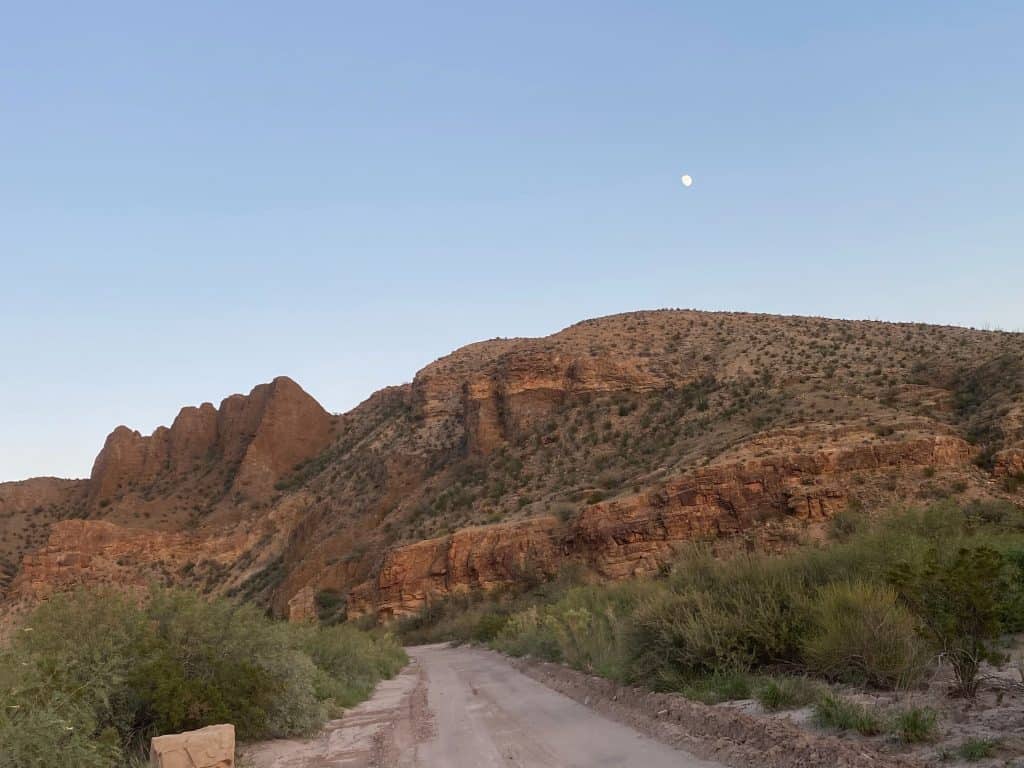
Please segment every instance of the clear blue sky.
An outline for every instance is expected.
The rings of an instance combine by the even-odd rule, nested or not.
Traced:
[[[546,334],[588,316],[667,306],[1024,327],[1024,4],[979,2],[742,3],[712,2],[237,2],[109,3],[8,3],[0,30],[0,350],[0,480],[43,474],[85,476],[108,431],[121,422],[148,433],[186,404],[219,399],[282,373],[294,377],[331,410],[344,411],[381,386],[410,380],[420,366],[462,344],[487,337]],[[691,190],[679,185],[681,172],[694,175]]]

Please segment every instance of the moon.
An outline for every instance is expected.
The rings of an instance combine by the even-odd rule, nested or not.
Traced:
[[[681,182],[683,186],[689,188],[694,183],[692,178],[689,174],[685,174],[681,176]]]

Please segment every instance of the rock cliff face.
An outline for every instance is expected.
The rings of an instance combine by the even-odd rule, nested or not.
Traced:
[[[820,538],[828,520],[846,508],[877,515],[894,504],[923,503],[942,497],[1002,496],[1024,503],[1022,432],[1024,408],[1024,336],[956,328],[662,310],[585,321],[544,339],[500,339],[469,345],[422,369],[410,384],[384,389],[350,412],[333,418],[293,381],[282,377],[242,395],[183,409],[169,426],[146,436],[120,426],[108,438],[87,481],[42,479],[0,485],[0,591],[9,605],[27,605],[77,583],[105,582],[135,588],[156,580],[259,602],[279,615],[307,621],[325,610],[398,617],[448,594],[545,578],[574,563],[610,580],[659,571],[686,542],[703,541],[722,554],[756,548],[771,551]]]
[[[538,423],[570,398],[613,392],[644,392],[667,386],[668,379],[644,368],[639,359],[626,356],[619,358],[593,358],[587,353],[536,348],[496,341],[495,347],[474,345],[427,367],[416,376],[413,386],[417,404],[424,416],[426,429],[448,435],[462,433],[470,452],[487,453],[527,435]],[[678,386],[694,378],[695,371],[674,380]]]
[[[355,615],[376,611],[386,618],[414,613],[430,602],[454,593],[505,586],[530,578],[553,576],[568,562],[580,563],[608,580],[654,574],[670,563],[682,544],[704,541],[723,548],[739,546],[771,551],[791,545],[845,508],[854,489],[893,475],[925,470],[955,476],[967,466],[973,451],[964,440],[951,436],[917,437],[880,446],[850,445],[849,435],[836,436],[833,445],[812,455],[782,455],[748,462],[714,465],[691,472],[657,490],[583,507],[573,519],[561,524],[554,516],[461,530],[449,536],[421,542],[389,551],[376,577],[352,590],[350,612]]]
[[[233,395],[222,401],[219,410],[209,403],[182,409],[170,428],[161,427],[148,437],[121,425],[110,434],[94,465],[89,484],[89,505],[92,510],[123,503],[126,497],[137,502],[140,496],[148,498],[175,484],[193,485],[212,476],[213,482],[196,491],[204,504],[217,501],[226,494],[240,494],[252,498],[266,498],[274,489],[274,485],[297,464],[316,456],[329,444],[333,418],[292,380],[281,376],[270,383],[257,386],[247,395]]]

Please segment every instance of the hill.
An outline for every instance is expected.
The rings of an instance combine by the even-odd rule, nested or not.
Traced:
[[[664,309],[587,320],[546,338],[492,340],[469,345],[423,368],[410,383],[382,390],[345,415],[330,415],[294,382],[284,377],[213,405],[183,409],[171,425],[146,436],[120,426],[108,437],[88,480],[37,479],[0,485],[0,585],[8,607],[29,604],[64,586],[84,581],[140,586],[154,580],[245,598],[290,618],[403,615],[448,592],[546,578],[572,560],[609,579],[658,571],[684,541],[707,539],[722,553],[744,549],[778,550],[819,537],[826,522],[845,509],[881,510],[896,504],[945,496],[1024,498],[1024,335],[953,327]]]

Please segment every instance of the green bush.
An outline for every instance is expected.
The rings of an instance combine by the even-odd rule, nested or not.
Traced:
[[[833,694],[826,694],[814,705],[813,722],[820,727],[840,731],[853,731],[866,736],[877,735],[885,731],[884,720],[878,712],[863,705]]]
[[[418,616],[403,622],[402,636],[411,643],[444,640],[486,642],[507,653],[563,662],[587,671],[664,690],[686,691],[702,700],[734,697],[745,684],[771,705],[788,706],[783,684],[758,686],[752,676],[783,670],[804,670],[825,678],[888,688],[912,684],[940,652],[955,661],[954,655],[987,614],[1002,631],[1024,631],[1024,512],[1008,502],[945,502],[879,516],[856,512],[856,525],[844,524],[827,546],[806,546],[779,555],[747,554],[724,560],[703,546],[697,544],[681,552],[672,568],[655,579],[608,585],[587,584],[586,572],[566,572],[554,582],[541,581],[524,590],[458,596],[430,606]],[[998,567],[956,562],[958,550],[989,550]],[[986,653],[991,650],[992,636],[986,628],[982,642]]]
[[[897,713],[894,719],[894,730],[899,740],[903,743],[908,744],[930,742],[935,740],[937,733],[937,713],[929,708],[912,707]]]
[[[391,636],[378,631],[366,632],[345,624],[324,628],[305,626],[294,628],[293,632],[297,633],[301,650],[310,657],[317,669],[317,689],[319,698],[331,701],[335,708],[352,706],[369,696],[378,681],[392,677],[407,663],[407,656]]]
[[[496,611],[492,611],[483,614],[477,621],[470,638],[475,642],[480,643],[487,643],[493,641],[501,632],[509,620],[509,615],[505,613]]]
[[[326,630],[274,622],[255,609],[224,600],[206,601],[192,593],[154,589],[141,605],[111,591],[93,589],[55,596],[29,616],[0,660],[0,768],[41,768],[48,767],[119,768],[132,762],[154,734],[198,728],[216,722],[234,722],[241,739],[308,734],[320,728],[331,708],[354,703],[368,693],[376,680],[394,673],[404,662],[404,653],[389,636],[370,637],[344,625]]]
[[[495,648],[516,657],[527,656],[547,661],[562,661],[562,655],[559,639],[555,631],[554,623],[541,607],[534,605],[511,616],[503,629],[492,643]]]
[[[139,650],[140,657],[129,679],[132,692],[140,698],[140,709],[156,731],[165,733],[191,730],[213,722],[232,721],[241,740],[264,736],[278,737],[312,732],[327,718],[324,704],[316,698],[314,687],[316,669],[311,659],[294,645],[287,624],[271,622],[256,608],[225,601],[208,602],[193,593],[159,591],[152,595],[147,612],[151,631]]]
[[[1014,591],[1007,579],[1007,562],[999,552],[988,546],[961,547],[952,553],[938,547],[931,549],[923,564],[917,570],[904,566],[895,569],[893,578],[921,619],[927,632],[952,666],[960,693],[974,697],[978,684],[977,676],[982,661],[999,661],[993,645],[1003,629],[1001,618],[1005,602]]]
[[[969,762],[972,762],[992,757],[995,753],[998,746],[998,742],[994,740],[984,739],[972,739],[963,743],[957,748],[956,753],[959,757]]]
[[[514,655],[529,655],[547,660],[564,662],[575,668],[618,680],[626,680],[628,652],[627,626],[638,605],[659,588],[649,582],[638,581],[603,587],[581,586],[568,588],[554,603],[543,607],[533,606],[513,615],[493,642],[494,647]]]
[[[803,707],[811,704],[821,696],[821,686],[806,678],[786,676],[770,678],[761,683],[755,690],[755,697],[764,708],[769,711],[779,711]]]
[[[708,704],[715,704],[727,701],[732,701],[748,699],[752,697],[752,679],[749,674],[739,671],[723,671],[703,677],[687,680],[680,680],[676,686],[667,685],[669,681],[663,679],[660,687],[666,690],[678,691],[688,698]]]
[[[806,663],[811,671],[828,679],[888,689],[907,686],[919,680],[925,669],[928,652],[918,633],[918,620],[898,602],[896,591],[890,587],[858,581],[826,585],[820,589],[812,609],[813,626],[804,645]]]
[[[706,554],[697,552],[682,560],[670,579],[671,590],[644,604],[632,621],[632,677],[657,686],[659,680],[685,676],[700,677],[724,671],[745,670],[756,666],[799,661],[801,644],[809,619],[809,606],[805,588],[798,575],[787,569],[784,562],[764,557],[740,557],[724,562],[714,560]]]

